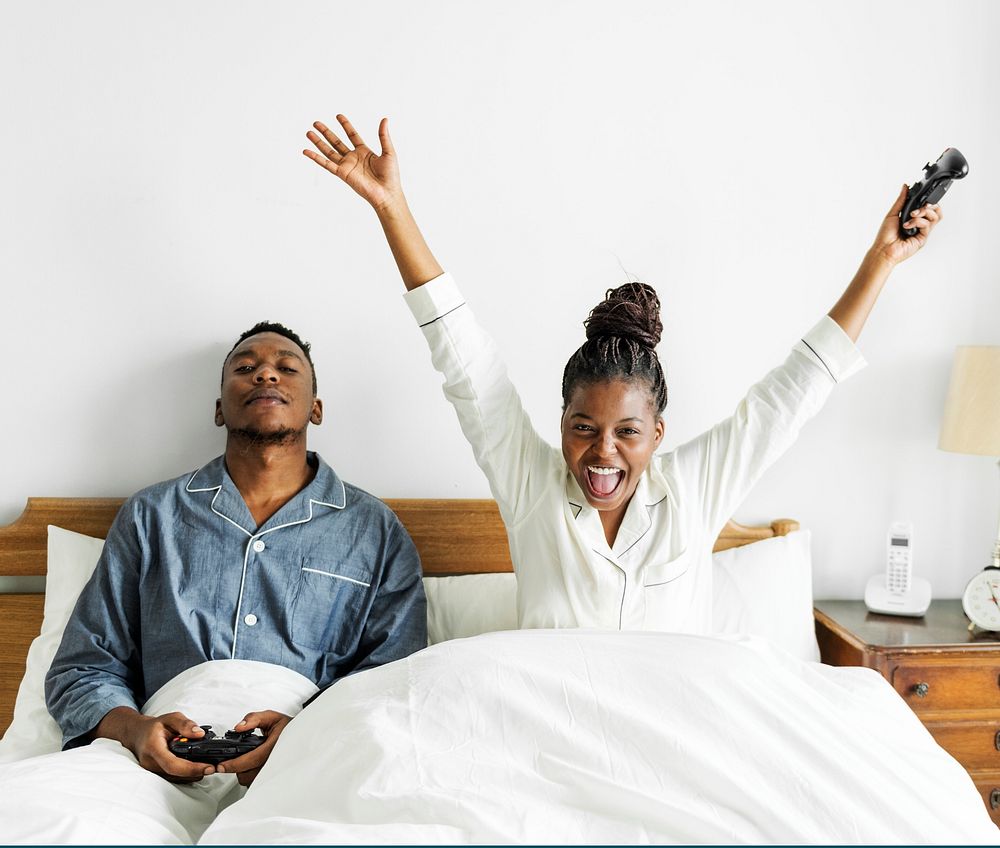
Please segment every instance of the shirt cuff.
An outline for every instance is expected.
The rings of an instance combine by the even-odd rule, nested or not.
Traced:
[[[865,367],[867,363],[860,351],[840,326],[829,315],[824,315],[820,320],[802,339],[795,347],[799,350],[817,360],[829,373],[837,383],[845,380]]]
[[[466,302],[450,274],[444,273],[439,276],[406,293],[404,298],[418,325],[422,327],[440,318],[463,305]]]
[[[65,723],[61,728],[63,732],[63,750],[84,746],[91,741],[90,733],[95,730],[102,720],[109,712],[118,707],[127,707],[139,711],[139,707],[133,699],[123,693],[111,692],[103,697],[96,703],[88,703],[85,707],[75,711],[71,711],[62,719]]]

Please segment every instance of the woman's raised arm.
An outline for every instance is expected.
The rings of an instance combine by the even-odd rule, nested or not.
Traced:
[[[866,254],[857,272],[844,293],[828,315],[842,328],[852,341],[856,342],[872,308],[886,280],[894,267],[917,252],[926,243],[933,227],[944,217],[939,206],[927,205],[914,212],[910,220],[903,224],[908,228],[917,228],[917,234],[907,239],[901,239],[899,215],[906,198],[907,186],[904,185],[894,204],[883,220],[874,242]]]
[[[369,148],[347,118],[341,114],[337,118],[350,144],[343,142],[327,125],[317,121],[306,135],[319,152],[305,149],[303,154],[343,181],[372,206],[378,217],[406,288],[412,290],[441,275],[443,271],[427,245],[410,211],[401,187],[396,154],[389,134],[387,117],[381,120],[378,131],[381,150],[380,156]]]

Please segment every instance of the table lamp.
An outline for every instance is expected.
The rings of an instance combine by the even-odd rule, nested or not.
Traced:
[[[956,350],[945,406],[938,448],[948,451],[1000,457],[1000,346],[959,346]],[[992,556],[992,566],[1000,569],[1000,525]]]

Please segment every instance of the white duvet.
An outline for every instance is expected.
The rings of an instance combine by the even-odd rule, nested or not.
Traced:
[[[241,801],[228,776],[184,792],[138,769],[127,752],[109,743],[0,767],[0,842],[185,842],[222,843],[909,843],[996,843],[999,835],[967,773],[936,743],[890,686],[876,672],[801,662],[757,640],[729,640],[650,633],[613,633],[561,630],[499,633],[442,643],[395,663],[341,680],[289,723],[264,770]],[[255,697],[293,708],[311,684],[282,668],[223,661],[198,666],[164,688],[150,712],[179,707],[231,724]],[[104,772],[86,779],[86,758],[102,759]],[[125,797],[107,798],[109,784]]]
[[[396,663],[344,680],[323,695],[290,724],[266,767],[243,800],[222,812],[202,838],[205,843],[647,843],[651,842],[772,843],[995,843],[999,837],[968,774],[935,742],[893,689],[875,671],[830,667],[798,661],[758,640],[737,641],[650,633],[610,633],[561,630],[499,633],[442,643]]]

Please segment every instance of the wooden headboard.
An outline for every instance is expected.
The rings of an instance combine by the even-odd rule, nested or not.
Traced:
[[[494,500],[481,499],[387,499],[386,504],[394,510],[416,543],[426,577],[512,571],[506,532]],[[0,528],[0,576],[40,576],[46,574],[47,528],[50,524],[94,537],[104,538],[124,498],[30,498],[21,516],[11,524]],[[0,733],[10,724],[17,689],[24,672],[28,646],[41,629],[43,594],[0,594]],[[719,551],[797,530],[798,522],[782,518],[767,526],[746,527],[729,521],[713,548]]]

